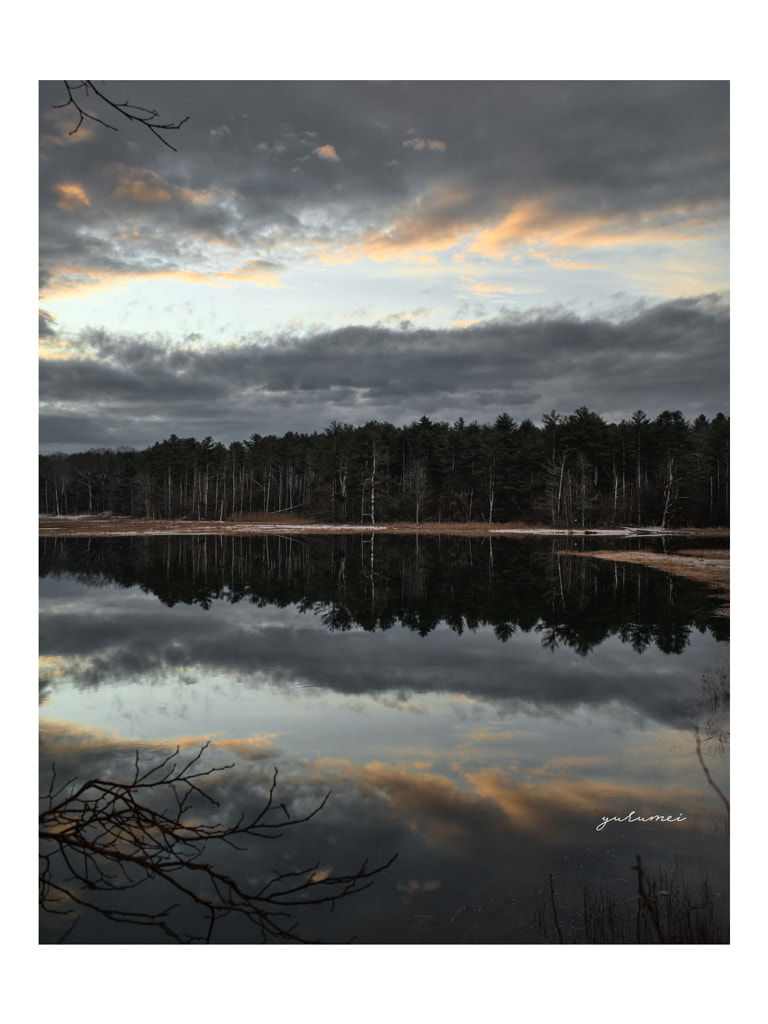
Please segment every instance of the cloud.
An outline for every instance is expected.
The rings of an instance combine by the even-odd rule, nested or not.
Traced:
[[[207,205],[222,200],[226,202],[233,198],[231,194],[213,189],[194,189],[172,185],[160,175],[150,170],[138,168],[121,168],[119,172],[119,180],[111,192],[112,197],[130,200],[138,204],[148,204],[167,203],[174,200],[201,205]]]
[[[82,254],[86,266],[125,257],[110,231],[127,216],[128,206],[153,212],[152,245],[171,246],[174,239],[219,240],[244,249],[243,258],[266,258],[279,233],[285,262],[303,260],[303,239],[334,240],[365,256],[371,246],[379,260],[412,247],[448,246],[466,235],[480,254],[499,254],[543,231],[546,244],[560,258],[565,248],[634,243],[671,245],[682,235],[711,236],[726,229],[729,182],[727,82],[526,83],[518,82],[305,83],[131,82],[127,94],[152,97],[151,107],[194,113],[199,133],[187,125],[180,134],[184,152],[171,160],[155,140],[133,130],[93,132],[86,140],[56,146],[56,160],[44,158],[41,167],[41,262],[52,267]],[[84,234],[74,213],[85,213],[83,195],[99,214],[100,231]],[[58,83],[42,84],[42,108],[60,99]],[[339,177],[330,196],[327,163],[337,163]],[[185,269],[204,272],[187,251]],[[438,161],[422,159],[429,150],[441,154]],[[131,167],[126,160],[126,141],[131,143]],[[315,145],[323,137],[335,139],[333,144]],[[311,151],[318,159],[301,162]]]
[[[403,148],[411,148],[417,150],[422,150],[426,149],[434,151],[444,152],[447,148],[447,144],[439,140],[423,139],[417,137],[406,139],[403,143]]]
[[[43,309],[39,309],[39,337],[42,339],[48,339],[56,337],[57,333],[55,325],[57,320],[57,316]]]
[[[478,213],[475,193],[464,185],[455,183],[442,183],[429,187],[425,193],[416,197],[407,207],[399,211],[393,223],[384,231],[373,231],[360,239],[366,255],[375,259],[386,258],[392,255],[412,255],[423,249],[429,249],[431,253],[457,245],[461,239],[476,230]]]
[[[339,162],[340,160],[333,145],[326,145],[315,148],[312,152],[320,158],[320,159],[328,161]]]
[[[84,207],[90,206],[90,201],[84,189],[80,185],[73,183],[64,183],[56,185],[54,191],[59,197],[57,203],[58,208],[69,212],[73,212]]]
[[[105,686],[143,685],[176,679],[181,671],[188,686],[201,683],[225,669],[251,690],[267,684],[288,696],[294,691],[376,700],[377,704],[419,713],[425,709],[414,696],[429,690],[491,706],[502,716],[512,713],[558,718],[579,708],[604,709],[620,705],[629,713],[680,727],[690,724],[690,706],[701,679],[695,670],[680,679],[678,691],[670,695],[664,671],[649,675],[649,664],[659,665],[668,657],[650,647],[629,669],[618,637],[608,638],[590,664],[567,656],[542,663],[542,645],[539,633],[518,631],[508,644],[501,644],[488,626],[460,635],[441,628],[425,637],[397,628],[397,644],[384,631],[331,633],[322,624],[323,605],[309,618],[294,607],[269,605],[269,585],[233,610],[232,603],[214,595],[205,617],[177,605],[158,616],[156,598],[148,595],[129,609],[103,595],[79,592],[71,596],[66,611],[51,611],[45,599],[51,585],[49,576],[41,587],[41,674],[50,688],[63,683],[82,689]],[[472,758],[479,754],[476,747],[504,734],[469,729],[458,748]],[[710,648],[690,654],[704,665]],[[510,649],[517,667],[514,681],[509,676]],[[477,674],[478,658],[485,665],[482,677]]]
[[[67,138],[60,111],[48,118],[50,104],[62,101],[60,83],[42,83],[40,265],[46,317],[41,333],[76,340],[42,363],[44,445],[147,444],[171,432],[233,440],[260,433],[321,429],[331,418],[357,423],[376,418],[402,423],[419,416],[488,420],[502,411],[535,419],[552,406],[570,411],[584,404],[609,417],[680,408],[689,415],[727,409],[728,329],[725,306],[697,296],[726,289],[729,170],[729,89],[725,82],[123,82],[118,90],[134,102],[192,119],[178,134],[178,155],[135,126]],[[143,338],[103,319],[105,303],[87,304],[98,293],[144,281],[169,282],[167,301],[142,322],[161,323],[162,337]],[[237,287],[238,304],[209,303],[210,295],[185,288],[192,304],[179,327],[176,283]],[[431,324],[464,323],[464,328],[398,329],[392,310],[428,306]],[[619,293],[649,296],[643,310],[618,318],[594,310]],[[201,336],[183,374],[178,368],[181,336]],[[322,322],[350,322],[349,309],[368,309],[358,326],[332,331]],[[280,328],[293,320],[315,325],[304,334]],[[74,323],[107,327],[78,337]],[[254,285],[253,305],[246,305],[247,285]]]
[[[49,449],[64,442],[76,448],[94,443],[79,434],[100,421],[99,443],[144,446],[175,432],[181,436],[213,436],[227,443],[259,433],[322,429],[333,419],[357,424],[375,418],[401,424],[425,414],[437,419],[487,422],[503,411],[537,420],[552,407],[569,413],[583,404],[610,419],[628,418],[639,407],[653,416],[665,409],[681,409],[688,417],[728,410],[729,322],[727,303],[713,295],[615,311],[610,315],[579,316],[559,310],[538,310],[525,315],[511,313],[457,330],[360,326],[239,341],[226,346],[182,349],[168,341],[102,331],[85,331],[67,359],[43,360],[40,373],[41,441]]]
[[[153,203],[166,202],[172,200],[172,194],[168,189],[157,183],[138,178],[133,180],[123,179],[113,191],[113,196],[120,198],[127,198],[139,203]]]
[[[468,250],[490,256],[503,256],[509,248],[524,244],[561,250],[604,249],[678,242],[718,231],[724,236],[727,230],[727,213],[722,204],[710,202],[698,204],[678,203],[671,207],[642,212],[581,215],[564,211],[554,202],[546,203],[538,200],[519,204],[497,223],[480,231]]]
[[[60,298],[83,297],[123,288],[140,281],[162,280],[174,283],[183,283],[222,287],[245,281],[261,286],[279,288],[282,284],[279,278],[280,264],[264,260],[254,259],[241,263],[236,260],[221,259],[217,264],[212,261],[205,272],[171,266],[148,266],[142,267],[139,260],[132,266],[117,267],[81,266],[59,266],[55,274],[49,271],[46,277],[44,293],[49,302]]]

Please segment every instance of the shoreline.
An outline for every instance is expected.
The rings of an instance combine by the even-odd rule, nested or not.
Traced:
[[[571,556],[595,558],[616,563],[626,563],[639,565],[707,585],[713,592],[710,596],[721,603],[714,613],[725,618],[730,618],[730,552],[725,549],[690,549],[671,554],[647,551],[605,551],[583,552],[565,551],[558,554]]]
[[[565,529],[500,523],[410,523],[406,522],[378,524],[326,524],[292,520],[279,520],[267,522],[137,519],[98,515],[39,516],[39,536],[64,537],[202,535],[247,536],[295,533],[325,535],[330,533],[351,535],[376,533],[389,534],[488,536],[510,536],[647,538],[676,536],[729,539],[731,530],[724,528],[662,529],[658,527],[588,528]]]

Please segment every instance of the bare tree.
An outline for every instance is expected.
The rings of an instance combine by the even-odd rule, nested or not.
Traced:
[[[161,133],[179,129],[189,119],[189,115],[176,122],[161,123],[156,119],[160,116],[156,110],[135,105],[127,101],[120,103],[112,100],[90,80],[82,80],[78,82],[64,81],[68,97],[67,102],[53,105],[55,110],[73,106],[79,116],[78,125],[68,134],[75,135],[85,120],[91,120],[111,130],[119,131],[114,125],[108,123],[85,108],[85,103],[92,95],[110,108],[130,121],[146,126],[158,140],[176,152],[176,149]]]
[[[201,801],[218,806],[218,802],[203,788],[204,780],[234,767],[230,765],[204,769],[200,762],[208,742],[189,761],[177,763],[179,748],[153,767],[142,770],[137,750],[133,776],[127,784],[95,777],[78,785],[75,779],[57,787],[55,766],[40,816],[41,865],[39,902],[43,911],[58,915],[78,915],[60,941],[67,937],[78,922],[80,908],[87,908],[118,924],[154,926],[179,943],[211,942],[216,921],[233,916],[252,924],[264,940],[310,941],[299,935],[295,913],[309,906],[328,905],[370,887],[373,877],[388,868],[398,855],[378,867],[369,868],[367,860],[352,874],[327,874],[319,870],[319,863],[297,870],[274,872],[264,884],[239,880],[215,867],[216,850],[225,847],[243,852],[249,839],[278,839],[289,828],[309,821],[324,808],[330,793],[309,813],[292,819],[284,803],[276,803],[277,772],[275,768],[264,806],[251,818],[242,813],[234,824],[205,823],[200,812]],[[171,902],[151,911],[137,909],[135,890],[151,882],[160,883]],[[193,929],[179,922],[178,909],[196,912]]]

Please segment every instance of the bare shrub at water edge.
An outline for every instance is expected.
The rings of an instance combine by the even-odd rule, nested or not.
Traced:
[[[703,743],[712,743],[712,750],[723,755],[730,742],[730,680],[727,666],[720,666],[715,669],[707,670],[702,677],[702,682],[691,710],[692,717],[696,719],[696,727]]]
[[[550,890],[551,914],[544,902],[537,909],[536,922],[541,941],[546,943],[597,944],[726,944],[728,940],[717,920],[715,898],[706,872],[693,881],[686,878],[678,862],[672,870],[659,869],[655,879],[651,879],[642,867],[641,858],[637,855],[636,864],[630,869],[637,873],[637,893],[632,897],[617,895],[604,881],[597,890],[592,884],[584,887],[582,897],[581,919],[574,913],[569,924],[565,926],[565,939],[557,910],[554,885],[550,875]]]

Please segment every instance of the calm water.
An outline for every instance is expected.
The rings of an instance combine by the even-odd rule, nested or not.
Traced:
[[[697,757],[695,727],[701,729],[701,753],[712,782],[728,794],[727,724],[711,703],[711,686],[727,671],[728,629],[707,589],[659,573],[563,554],[564,541],[339,536],[318,538],[137,538],[41,541],[41,788],[47,790],[54,762],[57,784],[74,777],[128,781],[136,761],[151,767],[176,747],[189,758],[208,740],[203,766],[234,765],[214,778],[217,807],[199,807],[197,820],[231,821],[261,808],[275,767],[279,769],[276,799],[294,817],[306,815],[332,792],[320,813],[273,840],[248,840],[243,851],[224,846],[214,864],[247,888],[275,875],[317,866],[318,877],[353,874],[366,860],[370,869],[397,858],[365,891],[294,915],[302,938],[365,943],[519,943],[636,940],[638,855],[649,883],[662,873],[667,913],[708,925],[714,940],[727,941],[728,834],[725,807]],[[81,906],[79,919],[42,914],[41,942],[172,942],[158,927],[121,923]],[[205,914],[152,882],[110,899],[150,913],[179,901],[174,919],[185,936],[206,935]],[[261,942],[259,929],[234,914],[216,923],[213,942]],[[631,813],[685,818],[676,822],[600,822]],[[607,931],[609,909],[619,923]]]

